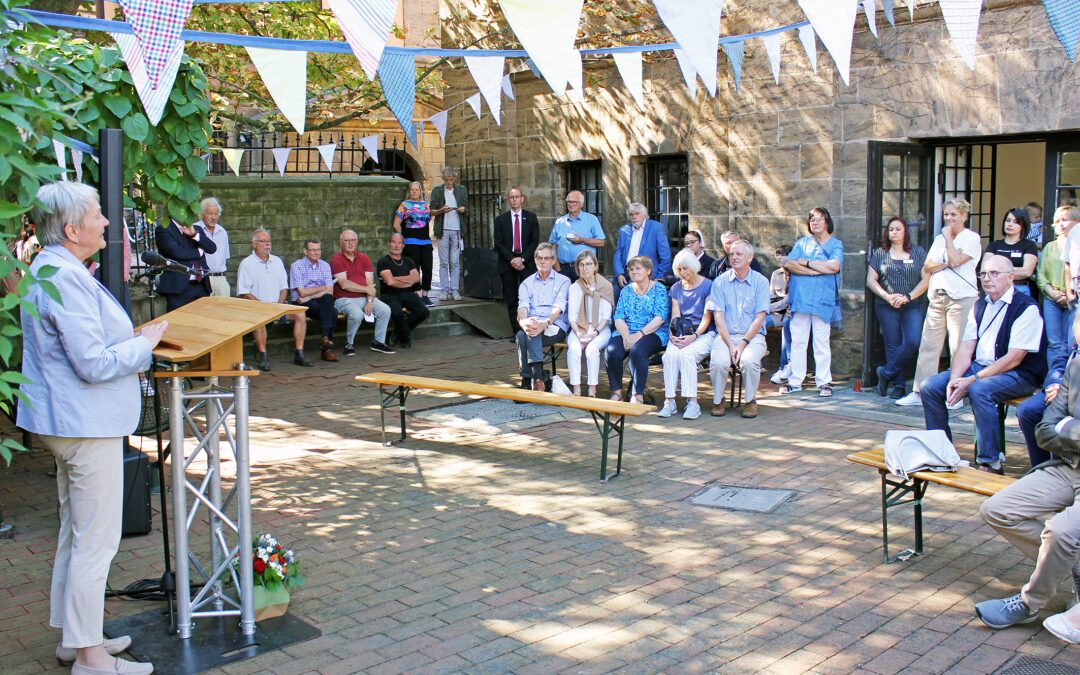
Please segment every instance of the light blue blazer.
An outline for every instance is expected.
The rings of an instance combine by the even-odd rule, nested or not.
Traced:
[[[150,367],[151,349],[148,339],[134,336],[133,325],[122,307],[73,254],[60,245],[50,245],[41,250],[31,266],[34,273],[46,265],[59,268],[49,280],[55,285],[62,299],[62,305],[50,297],[36,284],[31,286],[27,296],[38,309],[39,319],[22,310],[23,348],[22,373],[32,381],[20,387],[31,403],[19,400],[17,426],[38,434],[76,438],[106,438],[126,436],[134,431],[140,419],[141,395],[138,373]]]

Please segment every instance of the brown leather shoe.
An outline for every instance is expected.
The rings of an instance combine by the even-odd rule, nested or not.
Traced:
[[[758,408],[756,400],[747,402],[743,406],[742,412],[741,414],[743,418],[755,418],[758,414]]]
[[[319,343],[320,349],[325,350],[329,350],[334,346],[333,342],[330,338],[326,337],[321,337]]]
[[[326,349],[321,352],[321,359],[328,362],[335,362],[339,361],[339,357],[332,351],[328,349]]]
[[[722,399],[719,403],[714,403],[712,408],[711,415],[715,417],[720,417],[725,416],[728,406],[726,399]]]

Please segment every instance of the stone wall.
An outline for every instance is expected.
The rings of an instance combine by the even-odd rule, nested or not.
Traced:
[[[713,99],[701,88],[691,97],[673,59],[644,66],[646,110],[636,108],[610,58],[587,61],[585,102],[576,104],[557,96],[527,70],[513,75],[516,100],[503,99],[503,122],[500,128],[488,114],[478,121],[466,105],[451,111],[446,143],[448,163],[493,159],[502,164],[505,186],[520,185],[527,196],[527,207],[540,215],[543,235],[563,209],[563,163],[583,159],[602,159],[609,252],[629,201],[644,201],[644,157],[661,154],[685,154],[690,168],[690,227],[700,229],[714,254],[719,233],[732,227],[756,245],[765,268],[772,268],[771,250],[804,234],[806,213],[815,206],[829,207],[848,254],[842,284],[848,320],[842,337],[834,337],[835,372],[857,373],[862,357],[862,311],[867,241],[867,142],[991,136],[1080,128],[1080,108],[1074,93],[1078,67],[1069,62],[1048,23],[1041,3],[988,0],[982,15],[975,72],[968,69],[953,46],[937,6],[920,8],[911,22],[906,8],[897,7],[895,30],[879,15],[879,39],[870,34],[861,11],[855,35],[849,86],[844,84],[819,40],[816,76],[794,31],[785,34],[780,82],[775,84],[764,47],[759,40],[747,41],[741,85],[737,92],[724,52],[719,55],[719,91]],[[726,6],[724,34],[737,34],[785,25],[803,19],[796,5],[747,0]],[[476,90],[464,70],[447,71],[449,108]]]

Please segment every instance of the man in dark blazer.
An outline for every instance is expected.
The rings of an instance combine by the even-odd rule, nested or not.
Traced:
[[[498,266],[511,327],[515,335],[520,328],[517,321],[518,287],[525,278],[536,272],[534,253],[539,241],[539,223],[535,214],[522,208],[526,198],[517,187],[508,190],[509,211],[497,216],[494,221],[494,247],[499,261]]]
[[[214,241],[200,228],[182,225],[174,221],[167,227],[159,225],[155,228],[155,236],[158,252],[165,257],[191,268],[208,270],[204,253],[216,253],[217,247]],[[171,311],[187,304],[199,298],[209,296],[211,292],[209,277],[201,275],[190,275],[178,272],[168,271],[161,274],[158,284],[158,291],[165,297],[167,311]]]

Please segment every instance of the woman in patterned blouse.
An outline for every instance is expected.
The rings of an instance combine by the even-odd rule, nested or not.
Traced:
[[[624,288],[619,297],[614,315],[614,324],[619,336],[609,340],[605,355],[605,363],[613,400],[622,400],[622,389],[623,361],[629,357],[633,389],[631,402],[642,403],[649,366],[649,359],[668,344],[668,320],[670,305],[666,287],[661,283],[650,278],[653,267],[652,260],[645,256],[636,256],[628,260],[626,268],[632,283]]]
[[[404,235],[404,254],[412,260],[421,273],[421,288],[418,292],[425,306],[432,306],[433,302],[428,297],[431,288],[433,259],[433,246],[429,231],[431,217],[428,202],[423,201],[422,188],[419,182],[412,182],[409,187],[407,199],[401,203],[395,212],[393,227],[395,232]]]

